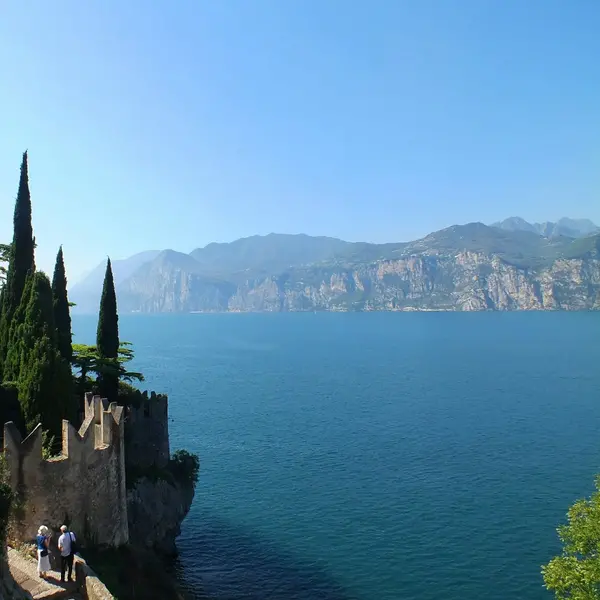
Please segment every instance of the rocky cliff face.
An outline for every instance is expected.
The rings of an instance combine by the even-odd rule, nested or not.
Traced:
[[[166,395],[142,392],[131,392],[125,425],[125,454],[127,493],[127,511],[129,540],[133,545],[156,551],[161,554],[176,555],[175,539],[179,536],[181,524],[189,512],[194,497],[199,465],[198,458],[180,449],[172,455],[170,449],[168,399]]]
[[[188,513],[194,497],[194,486],[171,482],[160,479],[152,480],[147,477],[143,477],[128,491],[127,498],[130,541],[137,544],[166,555],[175,556],[177,551],[175,542],[180,533],[181,524]]]
[[[600,261],[595,259],[558,259],[548,267],[538,270],[523,269],[507,263],[498,257],[476,252],[465,251],[450,255],[425,255],[385,260],[349,267],[308,268],[291,270],[283,275],[248,280],[236,288],[225,303],[207,300],[195,303],[195,310],[216,311],[223,310],[244,312],[261,311],[307,311],[316,310],[337,311],[360,310],[440,310],[463,311],[494,310],[574,310],[595,309],[600,306]]]
[[[200,266],[191,256],[171,251],[164,251],[151,263],[145,265],[125,282],[126,293],[119,295],[119,307],[122,311],[159,312],[187,312],[202,311],[207,309],[220,311],[227,310],[228,299],[235,292],[235,285],[229,282],[216,279],[197,272]]]
[[[283,235],[255,236],[227,244],[213,244],[188,254],[165,250],[117,285],[119,307],[122,312],[202,312],[398,310],[576,310],[597,308],[600,234],[583,235],[596,227],[591,223],[563,219],[559,225],[579,228],[577,236],[560,234],[544,235],[533,225],[517,219],[510,219],[495,228],[478,223],[452,226],[411,242],[385,244],[351,243],[333,239]]]

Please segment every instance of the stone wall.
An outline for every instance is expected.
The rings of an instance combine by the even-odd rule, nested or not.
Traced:
[[[44,524],[56,531],[63,523],[68,524],[84,544],[116,546],[127,543],[129,538],[128,527],[125,472],[124,425],[123,408],[88,393],[85,398],[85,419],[78,432],[68,421],[63,421],[62,452],[60,456],[47,460],[42,457],[42,429],[40,424],[24,441],[14,423],[8,422],[4,428],[4,449],[11,476],[11,487],[17,492],[17,506],[14,536],[22,540],[34,539],[39,525]]]
[[[6,554],[3,554],[0,560],[0,600],[32,600],[32,595],[20,586],[15,579],[9,568],[8,562]]]
[[[125,427],[126,466],[142,469],[147,469],[151,467],[165,468],[168,464],[170,456],[168,421],[168,399],[166,395],[155,394],[153,391],[149,397],[145,392],[139,405],[128,407]]]
[[[157,551],[161,554],[176,555],[175,541],[180,533],[181,524],[189,511],[194,495],[194,484],[186,485],[176,480],[171,469],[170,458],[168,406],[168,399],[166,395],[149,394],[145,392],[128,408],[125,423],[125,447],[126,467],[128,480],[127,505],[130,541],[140,546]]]
[[[114,596],[110,592],[94,571],[89,567],[84,559],[76,555],[74,563],[75,576],[79,589],[85,600],[114,600]]]

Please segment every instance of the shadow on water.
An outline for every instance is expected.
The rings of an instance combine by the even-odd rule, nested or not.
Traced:
[[[287,552],[283,552],[270,542],[235,528],[220,518],[206,518],[195,539],[184,536],[177,542],[181,552],[176,565],[177,574],[186,597],[196,600],[361,600],[356,596],[350,595],[327,571],[323,565],[295,557]]]

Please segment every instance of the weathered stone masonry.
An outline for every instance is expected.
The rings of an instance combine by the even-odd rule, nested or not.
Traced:
[[[170,452],[168,422],[168,396],[152,392],[149,397],[145,392],[139,407],[132,406],[128,409],[125,430],[125,444],[126,466],[141,469],[147,469],[154,466],[160,468],[164,468],[169,464]]]
[[[14,423],[7,423],[4,428],[4,448],[11,475],[11,485],[17,497],[17,509],[14,514],[11,536],[15,541],[33,541],[39,525],[45,524],[56,532],[62,523],[70,525],[84,545],[103,545],[116,546],[129,542],[172,555],[176,553],[175,541],[194,498],[195,486],[192,482],[176,481],[171,470],[169,437],[168,400],[166,395],[148,394],[144,392],[126,409],[86,393],[81,426],[77,432],[67,421],[63,421],[63,448],[60,456],[49,460],[42,458],[42,434],[40,425],[23,441]]]
[[[40,424],[24,441],[15,425],[11,421],[4,426],[4,450],[10,470],[12,488],[17,491],[20,508],[18,512],[15,535],[22,540],[33,539],[41,523],[55,529],[65,522],[84,539],[95,544],[118,546],[129,541],[125,469],[124,408],[114,403],[108,405],[107,401],[88,393],[85,397],[85,411],[84,420],[78,432],[67,420],[63,421],[62,454],[58,457],[47,460],[42,457],[42,429]]]

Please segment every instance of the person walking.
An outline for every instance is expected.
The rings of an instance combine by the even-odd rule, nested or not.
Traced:
[[[67,525],[62,525],[60,529],[62,531],[58,541],[58,547],[61,554],[61,582],[65,582],[65,574],[68,568],[68,580],[69,582],[73,581],[72,576],[72,572],[74,559],[74,555],[76,550],[76,536],[72,531],[68,531]]]
[[[38,577],[45,578],[47,574],[51,569],[49,557],[49,547],[50,537],[48,528],[43,525],[39,528],[36,540],[38,560],[37,567]]]

